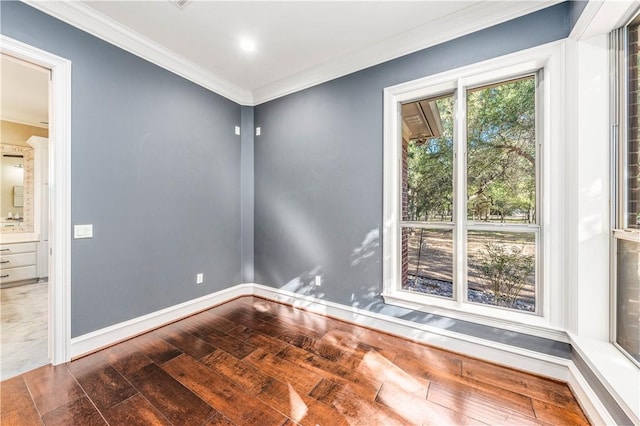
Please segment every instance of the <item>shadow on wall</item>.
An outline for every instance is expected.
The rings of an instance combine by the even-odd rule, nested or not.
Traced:
[[[322,269],[321,265],[316,265],[315,267],[308,271],[303,272],[298,276],[292,279],[284,285],[280,287],[280,289],[294,293],[321,299],[325,298],[325,294],[322,290],[321,286],[316,285],[316,277],[319,277],[320,283],[322,280]]]
[[[516,346],[565,358],[571,356],[568,344],[537,337],[523,335],[516,332],[421,311],[417,311],[387,304],[381,295],[382,289],[381,271],[380,232],[379,228],[374,228],[364,235],[361,243],[339,260],[337,274],[332,265],[317,265],[293,278],[280,288],[285,291],[298,294],[301,298],[293,302],[294,306],[324,315],[329,314],[330,306],[317,301],[322,300],[335,304],[345,305],[365,311],[415,323],[431,328],[406,330],[404,337],[436,345],[440,344],[445,337],[439,333],[434,333],[437,329],[469,335],[488,340]],[[346,320],[357,324],[363,322],[363,317],[355,313]],[[321,286],[315,285],[316,276],[321,276]]]
[[[338,280],[332,279],[331,274],[324,271],[322,265],[317,265],[310,270],[304,271],[284,284],[280,289],[301,295],[346,305],[363,310],[445,329],[454,328],[455,322],[451,319],[423,312],[416,311],[386,304],[381,295],[382,289],[380,275],[380,229],[376,227],[365,234],[364,238],[358,246],[352,250],[348,260],[344,259],[349,272]],[[315,305],[312,300],[295,302],[298,307],[303,307],[316,311],[325,310]],[[321,285],[316,285],[316,277],[320,277]],[[365,277],[379,277],[375,280],[369,280]]]

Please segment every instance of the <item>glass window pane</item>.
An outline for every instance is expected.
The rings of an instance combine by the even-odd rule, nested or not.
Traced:
[[[402,228],[404,237],[407,242],[407,250],[403,258],[403,282],[402,289],[450,298],[453,298],[453,230],[439,230],[419,228]]]
[[[468,231],[467,239],[468,243],[468,301],[482,304],[493,305],[524,311],[535,312],[536,308],[535,284],[536,280],[536,242],[535,233]]]
[[[453,209],[453,94],[442,97],[431,98],[404,104],[402,108],[403,147],[402,178],[402,215],[404,221],[452,222]]]
[[[629,32],[628,61],[629,67],[628,78],[629,96],[628,100],[629,116],[628,122],[627,167],[626,198],[626,227],[636,229],[640,229],[640,120],[639,110],[640,98],[639,79],[640,59],[640,43],[638,40],[638,25],[637,23],[629,27]]]
[[[617,258],[617,313],[616,342],[640,363],[640,245],[636,242],[618,239],[617,244],[618,253]]]
[[[467,172],[468,194],[467,216],[469,220],[491,222],[528,223],[536,223],[536,140],[535,75],[520,79],[469,90],[467,94]]]

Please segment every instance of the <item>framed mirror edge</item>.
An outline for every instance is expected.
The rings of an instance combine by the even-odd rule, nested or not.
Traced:
[[[4,157],[5,154],[12,155],[22,155],[24,160],[23,169],[24,169],[23,186],[23,219],[20,226],[0,226],[0,234],[25,234],[34,233],[34,150],[32,147],[6,144],[0,144],[0,151]],[[1,242],[8,238],[3,237]]]

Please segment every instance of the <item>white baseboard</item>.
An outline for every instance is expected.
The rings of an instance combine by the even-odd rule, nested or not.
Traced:
[[[616,423],[597,396],[580,371],[572,362],[568,367],[568,384],[591,423],[595,425],[615,425]]]
[[[74,359],[146,332],[228,301],[238,297],[252,294],[252,284],[240,284],[235,286],[145,315],[79,336],[71,339],[71,358]]]
[[[324,300],[254,283],[253,290],[254,295],[280,302],[345,321],[444,349],[464,354],[535,374],[566,382],[568,378],[568,367],[570,360],[540,353],[449,331],[444,329],[417,323],[385,315]]]
[[[254,283],[245,283],[108,327],[71,339],[71,357],[76,358],[90,353],[212,307],[242,296],[253,295],[289,305],[394,335],[535,374],[548,377],[568,383],[589,419],[595,424],[614,424],[614,421],[580,372],[571,360],[565,359],[478,338],[361,309]]]

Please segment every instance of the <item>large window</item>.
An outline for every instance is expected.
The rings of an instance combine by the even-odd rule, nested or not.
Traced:
[[[640,127],[639,106],[640,102],[639,75],[640,60],[638,35],[640,19],[635,19],[630,25],[613,33],[612,40],[614,55],[614,71],[617,77],[613,93],[619,97],[614,100],[614,125],[621,130],[615,134],[614,142],[615,175],[613,180],[615,184],[615,204],[613,237],[614,304],[613,341],[640,366],[640,154]]]
[[[550,97],[547,93],[549,56],[540,55],[537,59],[495,66],[490,72],[484,66],[473,67],[385,89],[385,163],[384,292],[385,302],[403,306],[440,312],[444,309],[469,314],[473,320],[490,317],[543,325],[549,302],[543,259],[551,253],[543,244],[548,233],[543,226],[545,212],[552,212],[550,208],[544,209],[543,150],[545,139],[549,135]]]
[[[401,110],[403,127],[402,140],[402,257],[403,270],[402,289],[451,299],[458,297],[454,274],[454,252],[461,253],[466,269],[466,290],[463,297],[466,302],[497,306],[536,313],[537,201],[536,97],[537,73],[516,78],[465,89],[460,99],[465,103],[466,120],[464,132],[454,135],[454,121],[462,119],[454,113],[456,92],[403,103]],[[454,192],[454,181],[464,181],[466,175],[466,198]],[[466,153],[462,167],[454,167],[454,153]],[[466,239],[454,238],[456,226],[464,230]],[[455,205],[467,213],[457,218]]]

